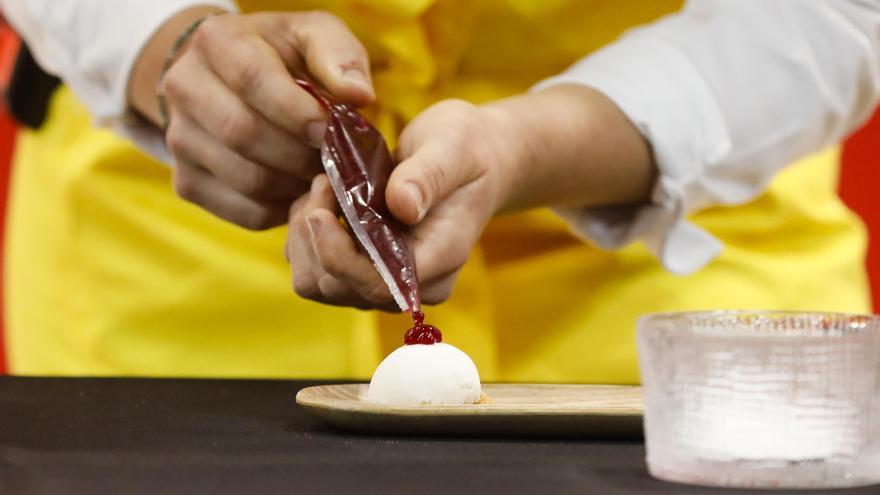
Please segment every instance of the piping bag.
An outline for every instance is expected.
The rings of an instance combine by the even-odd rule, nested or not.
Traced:
[[[385,201],[385,192],[389,176],[395,164],[384,139],[377,129],[350,105],[340,101],[304,77],[295,77],[296,83],[313,96],[328,113],[329,120],[321,150],[321,160],[347,224],[362,248],[367,253],[401,310],[411,312],[414,316],[420,312],[420,296],[414,260],[403,235],[403,225],[390,214]]]

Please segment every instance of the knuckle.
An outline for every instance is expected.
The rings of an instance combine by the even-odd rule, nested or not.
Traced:
[[[446,183],[448,172],[443,163],[441,162],[432,162],[427,164],[425,172],[425,186],[422,191],[423,197],[429,200],[436,199],[436,195],[442,190],[444,184]]]
[[[449,264],[451,269],[450,272],[456,272],[462,268],[466,264],[470,257],[470,249],[462,243],[463,244],[457,244],[450,249],[449,256]]]
[[[438,115],[437,116],[449,125],[462,126],[466,127],[463,131],[469,130],[478,119],[476,118],[479,113],[478,107],[470,102],[459,99],[448,99],[438,102],[427,110]]]
[[[450,298],[451,294],[451,287],[445,287],[437,289],[425,293],[422,298],[423,303],[430,305],[436,305],[441,304],[445,302]]]
[[[237,112],[226,117],[219,125],[220,140],[231,149],[240,153],[246,153],[250,148],[256,137],[258,124],[256,118],[251,112]]]
[[[458,274],[466,264],[470,257],[470,251],[466,247],[450,246],[445,250],[435,256],[440,259],[442,264],[434,268],[426,278],[432,285],[437,286],[443,285],[450,281],[454,281],[457,278]]]
[[[327,302],[334,305],[344,304],[352,300],[352,293],[350,289],[346,284],[330,274],[324,273],[317,279],[317,287],[320,294],[321,302]]]
[[[307,13],[310,23],[341,26],[345,25],[343,21],[339,17],[332,13],[325,10],[312,10]]]
[[[213,40],[217,38],[218,24],[217,20],[213,19],[208,19],[200,25],[198,29],[193,33],[190,39],[190,47],[198,52],[202,52],[205,48],[209,47]]]
[[[294,232],[298,234],[301,239],[308,239],[309,233],[305,217],[306,212],[305,203],[308,199],[307,195],[304,195],[294,201],[289,210],[288,215],[292,233]]]
[[[233,70],[234,75],[231,84],[233,90],[239,94],[245,94],[257,91],[262,80],[264,69],[259,61],[260,59],[254,51],[242,45],[236,55]]]
[[[247,171],[242,174],[239,185],[239,190],[246,195],[254,197],[265,195],[271,191],[272,187],[275,182],[273,173],[265,168],[258,166],[252,165],[246,169]]]
[[[181,198],[187,201],[194,202],[197,195],[197,181],[193,175],[187,172],[185,168],[180,167],[176,167],[173,176],[173,188],[176,194]]]
[[[203,21],[192,35],[190,39],[190,45],[200,51],[211,53],[219,46],[235,46],[241,44],[252,34],[245,26],[245,16],[228,14],[226,15],[217,15],[208,17]]]
[[[362,297],[370,304],[377,307],[386,305],[393,302],[392,297],[388,288],[385,284],[380,282],[380,283],[373,284],[362,291]]]
[[[165,139],[166,145],[174,157],[180,157],[186,153],[187,139],[185,138],[185,134],[178,123],[177,119],[171,119],[165,134]]]
[[[446,111],[453,112],[457,114],[469,114],[477,108],[475,104],[462,99],[452,98],[441,101],[437,104],[438,108],[441,108]]]
[[[242,216],[241,222],[238,224],[248,230],[255,231],[263,231],[269,229],[278,225],[277,217],[272,209],[262,208],[255,208],[254,210]]]
[[[227,29],[228,25],[228,20],[223,18],[228,16],[214,16],[204,20],[192,35],[190,41],[192,46],[200,49],[209,46],[209,44],[220,37],[225,37],[229,34]]]
[[[480,117],[480,113],[476,106],[469,102],[461,100],[451,100],[448,102],[450,106],[449,111],[454,128],[459,130],[458,136],[463,141],[467,141],[468,137],[480,135],[477,131],[485,125]]]
[[[313,277],[304,275],[293,275],[292,282],[293,289],[296,294],[304,299],[315,300],[319,299],[321,293]]]
[[[353,58],[345,64],[345,68],[347,69],[354,68],[369,73],[371,69],[370,64],[370,59],[369,54],[366,49],[358,39],[353,39],[354,43],[350,44],[349,49]]]
[[[299,150],[295,150],[287,154],[285,159],[289,167],[289,172],[295,177],[303,181],[311,182],[315,176],[325,172],[320,157],[318,150],[307,150],[304,152]]]
[[[161,82],[163,92],[169,100],[181,101],[187,98],[186,84],[182,75],[180,67],[178,64],[173,64],[167,72]]]
[[[331,247],[326,245],[322,237],[318,236],[315,240],[316,246],[315,246],[318,251],[319,259],[321,266],[327,273],[335,278],[339,278],[344,279],[349,277],[347,264],[338,256],[334,256],[332,252],[329,252]]]

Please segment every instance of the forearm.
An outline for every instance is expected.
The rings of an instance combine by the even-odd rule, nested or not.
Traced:
[[[127,89],[128,100],[131,106],[153,124],[159,124],[160,118],[157,94],[157,88],[165,60],[178,37],[194,22],[212,13],[223,12],[223,9],[213,6],[196,6],[180,12],[170,19],[161,27],[157,31],[144,47],[134,65]]]
[[[499,129],[498,155],[503,157],[497,166],[505,168],[499,175],[502,182],[498,210],[502,212],[541,206],[590,206],[638,204],[648,201],[656,176],[656,169],[648,143],[633,124],[613,102],[598,91],[579,85],[560,85],[546,90],[499,101],[484,107]]]

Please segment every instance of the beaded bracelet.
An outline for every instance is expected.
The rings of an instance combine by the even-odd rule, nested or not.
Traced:
[[[162,67],[156,91],[161,129],[165,132],[169,123],[169,119],[166,96],[162,90],[162,84],[167,73],[176,59],[181,48],[192,36],[203,22],[212,17],[224,14],[227,12],[214,12],[198,19],[191,23],[177,38],[167,54]]]

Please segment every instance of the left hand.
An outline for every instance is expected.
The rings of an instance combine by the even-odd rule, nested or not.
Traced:
[[[463,101],[448,100],[436,104],[419,115],[402,133],[397,158],[401,161],[391,175],[386,191],[386,201],[392,214],[410,227],[406,237],[415,258],[423,303],[437,304],[448,299],[457,276],[488,221],[499,207],[506,160],[504,156],[501,136],[490,112]],[[362,308],[377,308],[394,311],[398,310],[387,287],[365,253],[359,250],[353,238],[340,223],[338,205],[326,175],[321,175],[313,180],[310,192],[292,205],[290,209],[287,254],[291,264],[294,291],[302,297],[324,303]]]

